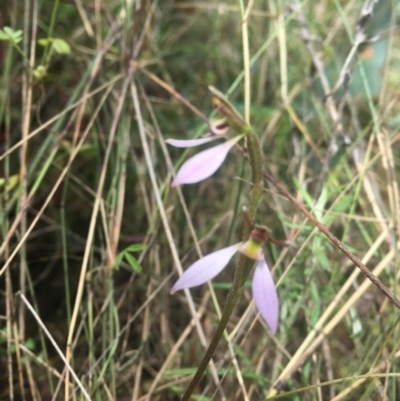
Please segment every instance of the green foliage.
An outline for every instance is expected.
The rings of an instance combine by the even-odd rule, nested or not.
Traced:
[[[71,50],[70,47],[66,41],[62,39],[56,38],[43,38],[38,41],[39,44],[44,47],[51,46],[51,47],[55,52],[59,54],[66,55],[70,54]]]
[[[0,40],[4,41],[8,41],[12,44],[15,45],[21,42],[22,40],[22,30],[14,30],[11,28],[6,26],[2,29],[0,29]]]
[[[37,345],[34,339],[32,338],[27,338],[24,343],[24,347],[30,351],[34,351],[37,347]],[[6,346],[7,342],[7,329],[6,328],[0,330],[0,345],[5,346]],[[13,355],[17,352],[15,343],[11,343],[10,351]],[[26,359],[22,357],[22,363],[26,364]]]
[[[135,272],[140,274],[143,270],[142,266],[138,261],[132,254],[132,253],[137,252],[143,250],[147,248],[147,245],[142,243],[143,244],[133,244],[124,249],[123,251],[118,254],[115,260],[115,269],[118,270],[121,262],[124,258],[125,259]]]

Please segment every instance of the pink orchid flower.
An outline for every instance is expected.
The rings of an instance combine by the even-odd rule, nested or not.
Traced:
[[[170,292],[172,294],[179,290],[184,289],[191,288],[207,282],[220,273],[227,265],[234,254],[238,251],[244,254],[248,257],[257,261],[252,283],[252,293],[255,304],[261,316],[269,326],[272,335],[275,335],[278,325],[279,303],[275,285],[267,264],[262,250],[260,246],[255,248],[251,240],[243,244],[242,242],[214,252],[198,260],[187,269],[174,285]]]
[[[199,182],[211,176],[223,163],[229,151],[244,135],[239,135],[220,144],[199,153],[187,160],[180,168],[171,184],[172,188],[182,184],[190,184]],[[210,122],[210,128],[211,132],[206,137],[190,140],[185,140],[167,139],[165,142],[175,147],[184,148],[194,147],[200,145],[222,138],[224,134],[228,131],[229,127],[223,118]]]

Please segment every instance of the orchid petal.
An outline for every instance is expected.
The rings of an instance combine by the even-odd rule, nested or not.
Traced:
[[[165,140],[165,144],[166,143],[175,147],[182,148],[188,148],[193,147],[207,143],[217,139],[220,139],[220,137],[214,136],[209,136],[211,137],[206,137],[195,139],[188,140],[170,139]]]
[[[199,182],[211,176],[221,166],[229,151],[242,137],[241,135],[197,154],[186,161],[181,167],[171,185],[173,187],[183,184],[190,184]]]
[[[275,285],[267,264],[264,260],[258,261],[253,277],[252,288],[253,296],[256,306],[262,317],[265,320],[269,327],[272,335],[275,335],[278,325],[279,303]]]
[[[174,285],[171,290],[171,294],[179,290],[194,287],[205,283],[213,278],[221,272],[226,266],[232,257],[240,247],[241,243],[239,243],[212,253],[200,259],[190,266],[182,275]]]

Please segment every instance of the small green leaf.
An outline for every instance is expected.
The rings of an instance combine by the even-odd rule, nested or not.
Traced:
[[[125,253],[124,252],[120,252],[116,257],[114,264],[114,268],[115,270],[119,270],[119,267],[121,262],[123,258]]]
[[[303,197],[307,205],[310,209],[313,209],[315,205],[312,197],[303,185],[294,177],[293,180],[296,187]]]
[[[83,144],[79,150],[79,153],[84,155],[87,156],[94,156],[98,154],[98,149],[95,145],[91,144],[87,143],[89,144]]]
[[[70,47],[67,42],[62,39],[53,39],[53,47],[55,51],[59,54],[69,54],[70,52]]]
[[[352,319],[352,337],[356,336],[362,332],[363,328],[362,323],[360,319],[356,308],[355,307],[351,307],[349,311]]]
[[[332,263],[330,259],[328,257],[325,250],[319,256],[318,260],[321,266],[324,270],[329,271],[331,267]]]
[[[309,360],[308,359],[304,365],[303,370],[303,383],[309,383],[310,374],[311,370],[311,361]]]
[[[127,261],[133,269],[135,271],[140,274],[143,270],[142,266],[140,264],[134,256],[129,253],[125,253],[124,255]]]
[[[139,244],[133,244],[129,246],[124,250],[128,252],[133,252],[140,251],[147,248],[147,244],[141,243],[137,243]]]
[[[38,40],[39,45],[43,46],[44,47],[45,47],[52,43],[52,40],[47,38],[43,38]]]
[[[34,339],[30,338],[28,338],[25,343],[26,348],[32,351],[33,350],[35,349],[35,343]]]
[[[4,27],[4,31],[9,37],[13,37],[14,33],[14,30],[11,28],[6,26]]]
[[[22,41],[22,31],[17,31],[15,37],[14,35],[14,39],[15,43],[20,43],[18,42]]]
[[[34,78],[38,81],[40,81],[46,76],[47,72],[47,71],[46,67],[42,65],[39,65],[34,69],[33,74]]]
[[[0,31],[1,32],[0,39],[3,40],[7,40],[16,44],[20,42],[22,39],[22,31],[20,30],[15,31],[11,28],[6,26],[6,27],[3,28],[3,31]]]
[[[321,308],[321,304],[320,299],[321,301],[321,295],[317,286],[315,283],[311,282],[311,287],[310,285],[312,300],[313,298],[313,305],[310,316],[310,327],[314,327],[316,324],[320,315]]]

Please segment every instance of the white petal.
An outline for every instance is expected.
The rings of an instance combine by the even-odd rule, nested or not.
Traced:
[[[267,264],[266,264],[265,260],[257,261],[257,265],[253,276],[252,287],[253,296],[256,306],[262,317],[268,325],[272,334],[275,335],[278,326],[279,304],[276,288]]]
[[[181,148],[185,148],[194,147],[202,144],[207,143],[220,138],[216,136],[209,136],[211,137],[206,137],[195,139],[190,140],[168,139],[164,142],[175,147]]]
[[[171,185],[173,187],[183,184],[190,184],[199,182],[211,176],[221,165],[225,159],[229,151],[243,136],[238,136],[221,144],[201,152],[186,161],[181,167]]]
[[[212,279],[224,269],[232,257],[240,247],[241,243],[239,243],[212,253],[200,259],[190,266],[177,281],[171,290],[171,294],[181,289],[190,288],[203,284]]]

